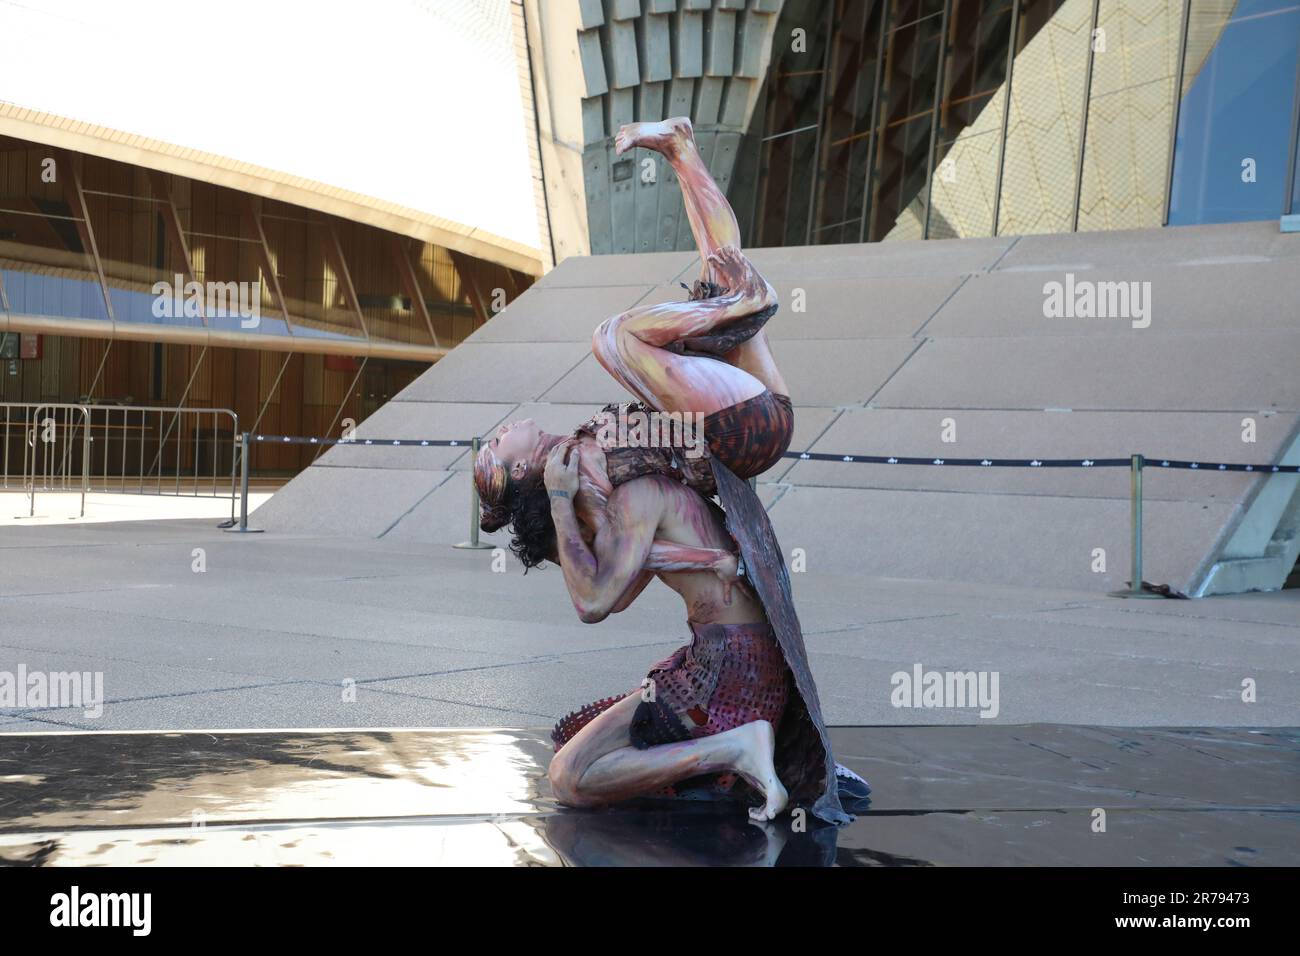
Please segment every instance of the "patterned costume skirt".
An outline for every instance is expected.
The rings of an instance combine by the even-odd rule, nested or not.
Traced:
[[[788,694],[789,671],[768,623],[735,625],[691,624],[694,640],[651,669],[630,728],[630,740],[638,749],[716,734],[758,720],[768,720],[775,728],[784,712]]]
[[[789,695],[790,673],[769,624],[691,624],[693,641],[651,668],[642,687],[632,692],[641,697],[629,730],[631,741],[638,749],[712,735],[761,719],[778,726]],[[600,700],[562,719],[551,733],[557,752],[589,722],[626,695]]]

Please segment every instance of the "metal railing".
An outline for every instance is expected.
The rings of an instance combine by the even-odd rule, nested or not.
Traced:
[[[0,413],[3,417],[0,433],[3,448],[0,452],[0,487],[8,491],[14,484],[29,496],[29,517],[34,515],[36,491],[80,491],[80,517],[85,515],[85,496],[89,486],[90,439],[88,406],[69,403],[0,403]],[[21,469],[13,470],[21,455]]]
[[[34,516],[37,491],[81,491],[81,517],[85,515],[85,496],[88,492],[229,498],[233,521],[238,494],[236,480],[239,464],[239,421],[232,409],[57,403],[0,403],[0,488],[19,488],[30,496],[28,516]]]

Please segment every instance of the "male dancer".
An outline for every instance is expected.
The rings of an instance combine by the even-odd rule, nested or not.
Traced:
[[[592,350],[604,367],[651,411],[703,414],[707,464],[693,468],[678,449],[603,446],[590,423],[568,438],[543,434],[529,419],[502,427],[482,450],[474,468],[487,531],[512,523],[512,549],[529,565],[558,560],[576,610],[583,622],[595,622],[628,606],[655,575],[684,598],[694,641],[651,669],[643,689],[595,703],[561,721],[553,735],[559,748],[549,770],[553,790],[561,801],[572,806],[596,806],[657,792],[707,774],[725,789],[738,775],[762,796],[750,817],[772,820],[792,797],[829,822],[846,822],[836,784],[847,776],[833,761],[781,554],[764,509],[744,480],[770,468],[787,449],[794,421],[787,388],[772,357],[762,325],[776,310],[776,295],[739,250],[739,230],[730,207],[703,164],[686,118],[623,127],[616,140],[619,153],[638,146],[662,152],[679,175],[689,221],[702,255],[702,274],[688,301],[637,308],[606,320],[595,332]],[[744,586],[731,587],[739,572],[732,549],[736,544],[745,563]],[[707,499],[717,493],[726,513]]]

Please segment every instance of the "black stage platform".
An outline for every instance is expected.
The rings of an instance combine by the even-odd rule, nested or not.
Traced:
[[[765,827],[750,824],[736,806],[699,803],[589,811],[560,809],[550,797],[545,775],[550,743],[541,732],[484,729],[106,733],[0,735],[0,862],[12,865],[305,865],[358,864],[554,866],[563,865],[827,865],[860,866],[1044,865],[1091,866],[1300,865],[1300,729],[1114,728],[1051,725],[831,728],[838,760],[870,780],[872,806],[845,829],[811,825],[797,833],[788,815]]]

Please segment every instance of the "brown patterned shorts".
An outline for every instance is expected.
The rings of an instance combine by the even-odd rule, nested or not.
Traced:
[[[704,434],[712,454],[741,479],[758,476],[774,465],[786,451],[792,438],[793,414],[790,397],[766,390],[760,394],[707,416],[704,422]]]

